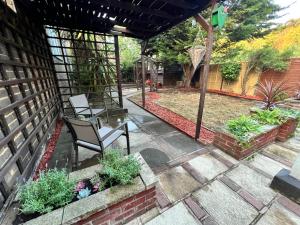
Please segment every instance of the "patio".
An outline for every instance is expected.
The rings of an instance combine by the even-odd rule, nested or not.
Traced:
[[[0,222],[4,224],[48,225],[69,224],[100,225],[132,224],[217,224],[221,225],[266,224],[300,224],[300,208],[298,204],[280,194],[269,187],[273,178],[282,168],[291,169],[299,150],[300,143],[299,134],[280,144],[276,142],[239,161],[211,145],[206,146],[199,143],[199,137],[208,136],[211,144],[213,137],[210,130],[201,126],[206,88],[213,38],[213,27],[199,13],[209,7],[214,8],[216,2],[207,0],[197,1],[186,0],[174,1],[167,0],[115,1],[68,1],[50,0],[46,1],[16,0],[12,1],[0,1],[0,103]],[[203,81],[199,103],[197,125],[181,124],[186,129],[191,129],[189,136],[148,112],[145,100],[145,49],[149,39],[177,25],[191,16],[208,32],[206,51],[203,67]],[[122,79],[118,35],[141,39],[142,85],[140,107],[128,99],[138,91],[122,87]],[[85,109],[77,112],[69,97],[83,96],[76,107]],[[114,137],[114,128],[118,128],[125,121],[124,129]],[[68,123],[70,118],[78,122],[77,133],[72,123]],[[76,155],[79,140],[91,149],[80,147]],[[80,117],[79,113],[87,110],[89,118]],[[92,109],[106,113],[99,116]],[[55,174],[47,180],[47,172]],[[110,131],[101,135],[102,128]],[[88,139],[78,138],[80,133]],[[131,154],[129,155],[128,130]],[[19,189],[27,180],[31,181]],[[87,133],[86,126],[93,132]],[[106,138],[110,140],[104,145]]]
[[[127,100],[128,97],[136,93],[136,90],[125,90],[123,92],[124,97],[123,99],[124,107],[128,109],[128,114],[125,116],[116,116],[110,117],[109,125],[114,127],[123,121],[127,121],[129,125],[131,152],[133,153],[140,152],[155,173],[159,173],[165,170],[168,162],[187,154],[197,151],[205,151],[204,146],[172,127],[166,123]],[[49,163],[50,168],[56,167],[65,168],[67,162],[69,163],[67,167],[71,169],[72,156],[73,148],[71,135],[67,131],[66,125],[64,126],[53,155]],[[77,170],[82,169],[97,164],[98,162],[99,153],[98,153],[81,148],[79,150],[79,166]],[[122,138],[113,144],[112,148],[126,148],[126,143],[125,138]]]

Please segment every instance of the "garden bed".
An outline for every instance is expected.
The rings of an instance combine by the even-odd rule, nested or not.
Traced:
[[[215,133],[214,145],[231,155],[237,159],[241,159],[248,156],[254,152],[276,140],[284,142],[294,134],[298,125],[299,119],[299,112],[289,109],[277,108],[273,110],[262,110],[260,109],[252,110],[250,116],[244,116],[228,121],[225,127]]]
[[[206,96],[203,119],[204,128],[205,127],[210,130],[216,130],[225,124],[227,120],[238,117],[238,116],[248,114],[250,109],[257,104],[257,100],[251,100],[228,96],[212,93],[207,93]],[[198,90],[183,91],[179,89],[169,89],[165,90],[160,90],[159,93],[154,93],[159,97],[153,98],[150,93],[146,93],[146,103],[151,102],[158,106],[168,110],[178,115],[195,124],[196,124],[197,120],[198,108],[200,95]],[[133,101],[140,104],[141,98],[140,94],[129,98]]]
[[[267,145],[273,142],[274,142],[277,137],[279,131],[279,127],[277,126],[266,126],[262,128],[263,132],[259,134],[255,135],[253,135],[253,137],[249,139],[248,143],[244,145],[239,142],[234,136],[225,131],[220,131],[216,132],[214,140],[214,145],[219,148],[221,149],[230,155],[239,160],[246,157],[250,155],[254,152]]]
[[[139,153],[135,153],[134,157],[140,163],[141,167],[139,175],[133,180],[132,184],[126,185],[117,185],[94,194],[74,202],[72,202],[65,206],[26,222],[25,225],[42,225],[79,224],[91,223],[102,224],[120,224],[125,223],[142,214],[156,206],[156,187],[157,179],[150,168]],[[76,182],[89,180],[95,175],[95,171],[101,171],[102,169],[100,165],[96,165],[88,168],[70,173],[69,179]]]

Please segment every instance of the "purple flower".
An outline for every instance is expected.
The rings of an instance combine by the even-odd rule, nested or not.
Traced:
[[[97,192],[99,190],[100,184],[101,183],[96,183],[93,187],[93,192]]]
[[[83,189],[85,188],[85,183],[83,181],[79,181],[81,182],[78,182],[75,188],[75,191],[78,192]]]

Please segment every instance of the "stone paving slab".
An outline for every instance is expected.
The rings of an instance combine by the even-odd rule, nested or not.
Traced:
[[[208,154],[206,154],[197,157],[187,162],[198,172],[204,177],[209,180],[213,179],[215,177],[221,173],[226,171],[228,168],[222,163],[218,160],[212,156]]]
[[[284,168],[288,169],[288,167],[287,166],[272,159],[270,159],[270,158],[260,154],[256,154],[258,155],[255,155],[254,159],[249,161],[250,164],[259,169],[265,172],[273,177],[282,169]]]
[[[160,215],[156,217],[150,221],[145,224],[148,225],[197,225],[201,224],[197,219],[193,217],[186,207],[182,202],[180,202]]]
[[[200,187],[200,183],[197,182],[193,177],[189,175],[189,173],[180,166],[173,168],[159,175],[158,179],[161,186],[164,192],[172,203],[182,198],[189,193],[193,192],[194,191],[198,188]]]
[[[255,171],[244,165],[240,164],[239,166],[228,173],[227,172],[227,177],[228,177],[255,197],[256,198],[261,201],[266,205],[267,204],[274,198],[276,194],[269,186],[272,180],[260,174]]]
[[[210,214],[219,225],[245,225],[249,224],[254,220],[258,213],[251,205],[245,202],[245,201],[229,188],[216,179],[210,184],[204,187],[200,190],[194,193],[194,196],[205,210]]]
[[[295,214],[291,212],[276,202],[274,202],[274,203],[267,212],[258,222],[256,225],[300,225],[300,217],[299,217]]]
[[[289,139],[285,142],[279,144],[289,149],[291,149],[299,153],[300,153],[300,135],[296,135],[296,136]]]
[[[195,151],[204,147],[204,146],[194,140],[186,135],[181,133],[182,132],[175,132],[171,134],[173,135],[163,135],[162,137],[166,142],[179,151],[181,150],[182,153],[189,153]]]
[[[297,152],[291,150],[276,144],[272,144],[264,148],[263,152],[265,152],[276,156],[289,162],[293,163],[295,160],[298,154]]]
[[[237,164],[239,161],[235,159],[221,150],[216,148],[217,149],[213,149],[213,153],[214,152],[225,158],[227,160],[233,164]]]

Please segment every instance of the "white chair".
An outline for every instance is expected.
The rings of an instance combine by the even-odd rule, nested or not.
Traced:
[[[75,152],[75,159],[76,167],[78,164],[78,145],[83,147],[100,153],[102,158],[104,150],[108,147],[116,140],[122,135],[126,137],[127,143],[127,154],[130,155],[130,150],[129,135],[127,122],[122,123],[118,127],[114,128],[106,127],[102,127],[99,129],[91,122],[68,117],[64,117],[64,120],[72,135],[73,139],[74,146]]]
[[[79,95],[73,96],[69,98],[69,101],[73,109],[74,113],[76,117],[80,116],[89,117],[97,117],[103,113],[106,113],[107,120],[108,122],[108,112],[106,106],[103,107],[105,108],[91,108],[89,104],[85,94],[83,94]],[[105,106],[105,102],[104,100],[104,104]]]

